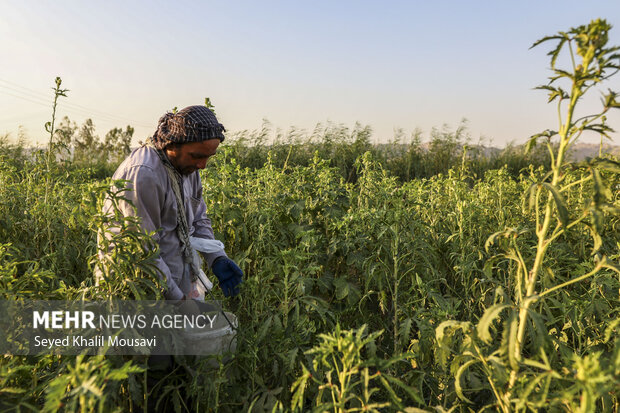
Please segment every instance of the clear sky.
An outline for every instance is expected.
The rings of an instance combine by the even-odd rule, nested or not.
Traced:
[[[92,117],[100,137],[113,127],[135,126],[134,143],[151,135],[159,117],[171,108],[203,103],[208,95],[216,106],[217,116],[230,132],[260,129],[264,119],[284,131],[293,126],[311,131],[317,123],[331,122],[351,127],[357,122],[373,127],[373,140],[386,142],[393,137],[395,128],[402,128],[408,136],[418,127],[426,138],[432,128],[446,124],[454,129],[466,117],[473,142],[482,137],[499,147],[509,141],[521,143],[534,133],[558,126],[555,105],[546,105],[546,94],[532,88],[547,82],[549,44],[528,50],[536,39],[603,17],[615,26],[611,33],[611,44],[620,45],[620,0],[400,1],[84,1],[16,1],[0,0],[0,136],[8,132],[14,138],[21,124],[31,141],[46,141],[44,124],[51,116],[51,89],[55,76],[61,77],[69,95],[61,100],[58,111],[79,123]],[[620,115],[609,116],[610,125],[620,131]],[[620,91],[620,73],[607,85]],[[620,144],[619,134],[614,134],[615,144]]]

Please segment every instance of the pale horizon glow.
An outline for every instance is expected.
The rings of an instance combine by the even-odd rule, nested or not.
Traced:
[[[69,97],[59,99],[57,119],[67,116],[79,125],[91,117],[101,138],[113,127],[134,126],[134,144],[147,138],[155,130],[159,117],[172,108],[204,103],[207,95],[215,105],[218,117],[230,133],[260,129],[265,119],[284,134],[292,127],[311,133],[318,123],[342,125],[352,129],[357,122],[373,129],[373,142],[389,142],[400,128],[406,141],[417,129],[427,140],[433,127],[456,129],[464,118],[471,141],[499,146],[524,143],[528,137],[545,129],[557,129],[556,104],[547,104],[546,93],[532,89],[547,82],[550,44],[528,49],[534,41],[600,17],[615,25],[610,34],[610,45],[620,45],[620,2],[616,1],[455,1],[433,2],[412,1],[262,2],[188,1],[82,2],[75,0],[17,2],[1,1],[0,33],[4,41],[0,46],[0,136],[18,137],[20,125],[30,142],[45,143],[48,138],[43,126],[51,118],[54,77],[61,76]],[[598,107],[599,96],[594,92],[581,110],[586,114]],[[608,125],[620,131],[620,112],[608,115]],[[604,86],[620,91],[620,73]],[[582,142],[597,143],[599,137],[586,137]],[[617,132],[611,144],[620,144]]]

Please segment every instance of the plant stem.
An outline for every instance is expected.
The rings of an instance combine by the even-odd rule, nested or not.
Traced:
[[[580,86],[577,82],[578,75],[577,68],[574,68],[574,73],[570,101],[567,110],[567,115],[564,124],[561,125],[559,133],[560,141],[556,159],[552,166],[553,171],[551,185],[557,186],[562,179],[561,173],[565,155],[570,145],[570,134],[573,116],[576,105],[583,92]],[[547,248],[550,244],[551,239],[547,240],[547,234],[554,214],[552,209],[553,197],[550,192],[547,199],[542,227],[537,231],[538,239],[536,257],[528,279],[526,282],[527,288],[526,293],[526,297],[530,297],[534,295],[537,279],[545,257]],[[519,311],[518,329],[514,355],[516,360],[520,361],[527,322],[528,309],[535,300],[525,300]],[[514,369],[511,373],[508,389],[510,390],[514,385],[517,379],[518,369]],[[583,73],[587,71],[590,62],[584,59],[583,64]],[[571,48],[571,58],[574,63],[574,56]]]
[[[54,129],[57,105],[59,96],[65,96],[66,90],[60,90],[61,80],[58,76],[55,81],[56,85],[54,89],[54,98],[52,116],[51,122],[49,124],[49,130],[50,136],[46,160],[46,181],[44,199],[44,205],[48,206],[48,198],[51,191],[52,181],[51,171],[52,159],[55,152],[53,146],[53,138],[55,130]],[[53,248],[51,225],[50,219],[48,216],[46,220],[47,233],[47,237],[49,252],[52,253],[51,249]]]
[[[399,276],[398,278],[399,268],[398,266],[399,262],[398,252],[399,250],[399,235],[398,228],[396,228],[395,233],[394,245],[392,249],[393,253],[393,275],[394,279],[393,308],[394,315],[393,313],[394,334],[393,332],[394,339],[393,348],[394,354],[397,354],[398,350],[398,307],[398,298]]]
[[[556,290],[563,288],[567,286],[585,279],[597,273],[603,266],[602,262],[599,262],[592,271],[588,273],[555,286],[546,290],[539,295],[540,298]]]

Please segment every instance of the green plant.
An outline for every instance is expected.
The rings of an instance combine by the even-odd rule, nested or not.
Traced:
[[[512,283],[496,292],[494,303],[486,309],[475,329],[470,323],[446,321],[437,328],[437,339],[445,362],[446,352],[458,330],[464,334],[455,346],[459,349],[454,359],[456,393],[464,402],[473,403],[465,394],[461,381],[468,371],[468,383],[473,384],[485,377],[495,400],[485,407],[493,406],[505,412],[539,408],[549,403],[574,405],[572,397],[581,398],[576,411],[591,411],[606,391],[592,391],[597,375],[612,376],[600,363],[601,352],[583,356],[565,351],[563,359],[578,360],[577,378],[572,380],[557,370],[559,362],[549,356],[548,350],[562,343],[548,343],[548,325],[540,311],[547,315],[566,310],[565,304],[558,303],[552,296],[572,285],[592,277],[605,269],[620,273],[620,268],[600,252],[602,245],[603,218],[605,213],[618,214],[620,210],[613,202],[613,198],[602,172],[620,173],[620,163],[607,159],[599,159],[574,167],[565,159],[569,148],[587,130],[605,135],[612,130],[605,122],[605,113],[620,106],[616,100],[617,93],[611,90],[604,95],[602,112],[575,119],[576,109],[584,94],[620,70],[619,47],[607,47],[609,25],[603,20],[595,20],[589,24],[539,40],[534,46],[549,41],[557,41],[556,47],[550,52],[553,75],[549,84],[539,88],[549,91],[549,101],[558,100],[559,131],[548,130],[531,138],[528,144],[529,149],[544,137],[551,159],[551,170],[530,186],[525,195],[525,204],[533,217],[533,226],[520,229],[512,228],[494,233],[487,241],[487,249],[498,240],[505,252],[491,258],[487,265],[488,276],[495,261],[506,260],[511,262]],[[594,261],[583,274],[550,284],[541,280],[547,274],[554,276],[549,254],[557,240],[580,227],[590,230],[592,236]],[[592,198],[571,211],[566,200],[570,188],[583,185],[587,182],[592,182]],[[556,62],[564,47],[568,47],[571,69],[557,68]],[[499,343],[490,333],[493,320],[503,317],[503,331]],[[553,382],[571,381],[581,390],[569,393]],[[525,250],[533,235],[535,242],[532,254]],[[565,90],[555,82],[567,80],[571,89]],[[575,170],[581,167],[587,168],[591,173],[585,176]],[[556,135],[559,141],[556,147],[551,142]],[[477,364],[480,375],[471,370]],[[585,388],[576,384],[585,379]]]
[[[364,411],[377,412],[393,403],[402,409],[402,399],[398,397],[393,387],[403,390],[411,399],[419,403],[424,403],[416,391],[395,377],[384,373],[394,363],[404,360],[406,356],[397,356],[387,361],[370,358],[364,360],[363,353],[367,347],[372,348],[375,340],[382,332],[367,334],[365,325],[356,330],[343,330],[337,324],[332,334],[320,334],[321,343],[305,353],[314,357],[310,371],[302,365],[303,372],[293,385],[292,411],[307,411],[311,407],[312,411],[324,411],[328,409],[335,412],[345,412]],[[310,391],[314,398],[314,407],[304,401],[306,391]],[[381,389],[388,395],[383,395],[383,401],[378,401]],[[376,382],[382,387],[374,387]]]
[[[121,406],[113,407],[109,405],[108,399],[118,391],[120,382],[135,374],[144,371],[140,367],[133,365],[131,361],[125,362],[121,367],[116,367],[103,356],[86,357],[81,355],[76,356],[73,363],[68,363],[58,376],[52,379],[46,389],[46,399],[42,411],[47,412],[70,411],[85,413],[102,411],[119,412],[124,410]]]
[[[215,234],[245,273],[241,295],[223,302],[240,320],[235,355],[212,371],[213,360],[184,360],[146,395],[144,360],[136,356],[123,374],[128,357],[8,356],[0,357],[0,411],[64,410],[143,411],[148,403],[170,403],[175,411],[193,410],[270,412],[292,410],[369,410],[418,412],[430,405],[437,411],[618,411],[620,280],[609,266],[620,259],[620,216],[613,213],[620,204],[620,176],[614,156],[578,164],[558,163],[561,135],[537,136],[531,142],[548,139],[525,156],[516,147],[488,157],[474,146],[462,147],[468,138],[464,127],[433,131],[435,153],[427,150],[417,133],[409,143],[371,144],[368,126],[320,125],[310,135],[296,129],[273,132],[267,123],[262,130],[228,137],[215,160],[202,173],[203,193]],[[150,235],[137,230],[139,222],[120,213],[125,183],[109,180],[132,129],[110,131],[106,150],[88,121],[79,137],[78,126],[67,119],[54,127],[54,148],[67,148],[87,142],[77,162],[44,152],[37,153],[0,139],[0,295],[6,299],[124,299],[160,297],[162,287],[152,262],[156,254]],[[602,116],[578,119],[567,129],[572,141],[589,130],[608,131]],[[548,205],[551,213],[535,283],[530,281]],[[527,308],[523,338],[519,341],[520,311]],[[571,102],[559,94],[555,96],[564,112]],[[556,193],[552,189],[554,168],[559,167]],[[607,108],[615,106],[615,96],[606,95]],[[560,77],[549,86],[563,88]],[[95,286],[93,269],[101,276]]]
[[[124,181],[116,181],[111,185],[106,183],[93,185],[88,193],[87,202],[93,207],[90,228],[97,236],[98,242],[97,247],[98,251],[91,259],[91,263],[97,282],[96,295],[101,299],[131,299],[141,300],[162,298],[163,286],[160,277],[160,273],[155,263],[157,256],[157,249],[151,234],[143,232],[140,228],[140,221],[137,216],[125,215],[124,208],[133,208],[131,202],[122,195],[127,189]]]

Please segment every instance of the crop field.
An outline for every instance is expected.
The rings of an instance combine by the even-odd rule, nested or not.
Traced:
[[[620,66],[620,50],[607,44],[608,23],[598,20],[542,40],[541,46],[550,49],[552,82],[544,84],[540,95],[558,108],[559,123],[529,140],[526,148],[511,148],[494,157],[485,157],[462,145],[462,131],[436,131],[427,150],[417,142],[380,147],[369,144],[369,129],[327,127],[311,142],[284,140],[267,145],[259,134],[230,137],[201,174],[204,197],[215,233],[245,274],[239,297],[225,299],[217,287],[214,294],[239,318],[236,353],[217,368],[206,358],[177,357],[178,366],[150,393],[145,390],[149,372],[143,356],[2,356],[0,363],[0,411],[141,412],[153,402],[165,411],[262,412],[297,411],[359,412],[363,411],[446,412],[619,412],[620,400],[620,161],[611,155],[574,163],[566,156],[583,133],[609,134],[615,125],[607,125],[604,114],[620,107],[612,82]],[[146,236],[124,219],[112,262],[98,262],[97,234],[109,220],[102,212],[103,199],[120,197],[109,178],[129,147],[122,142],[131,133],[120,130],[101,147],[72,140],[70,124],[55,120],[56,105],[68,98],[58,78],[48,148],[38,151],[0,140],[0,300],[129,300],[162,298],[152,263],[157,253]],[[581,98],[601,85],[605,93],[597,113],[576,116]],[[92,273],[97,267],[107,275],[106,282],[96,287]],[[574,60],[569,67],[556,66],[556,57],[567,55]]]

